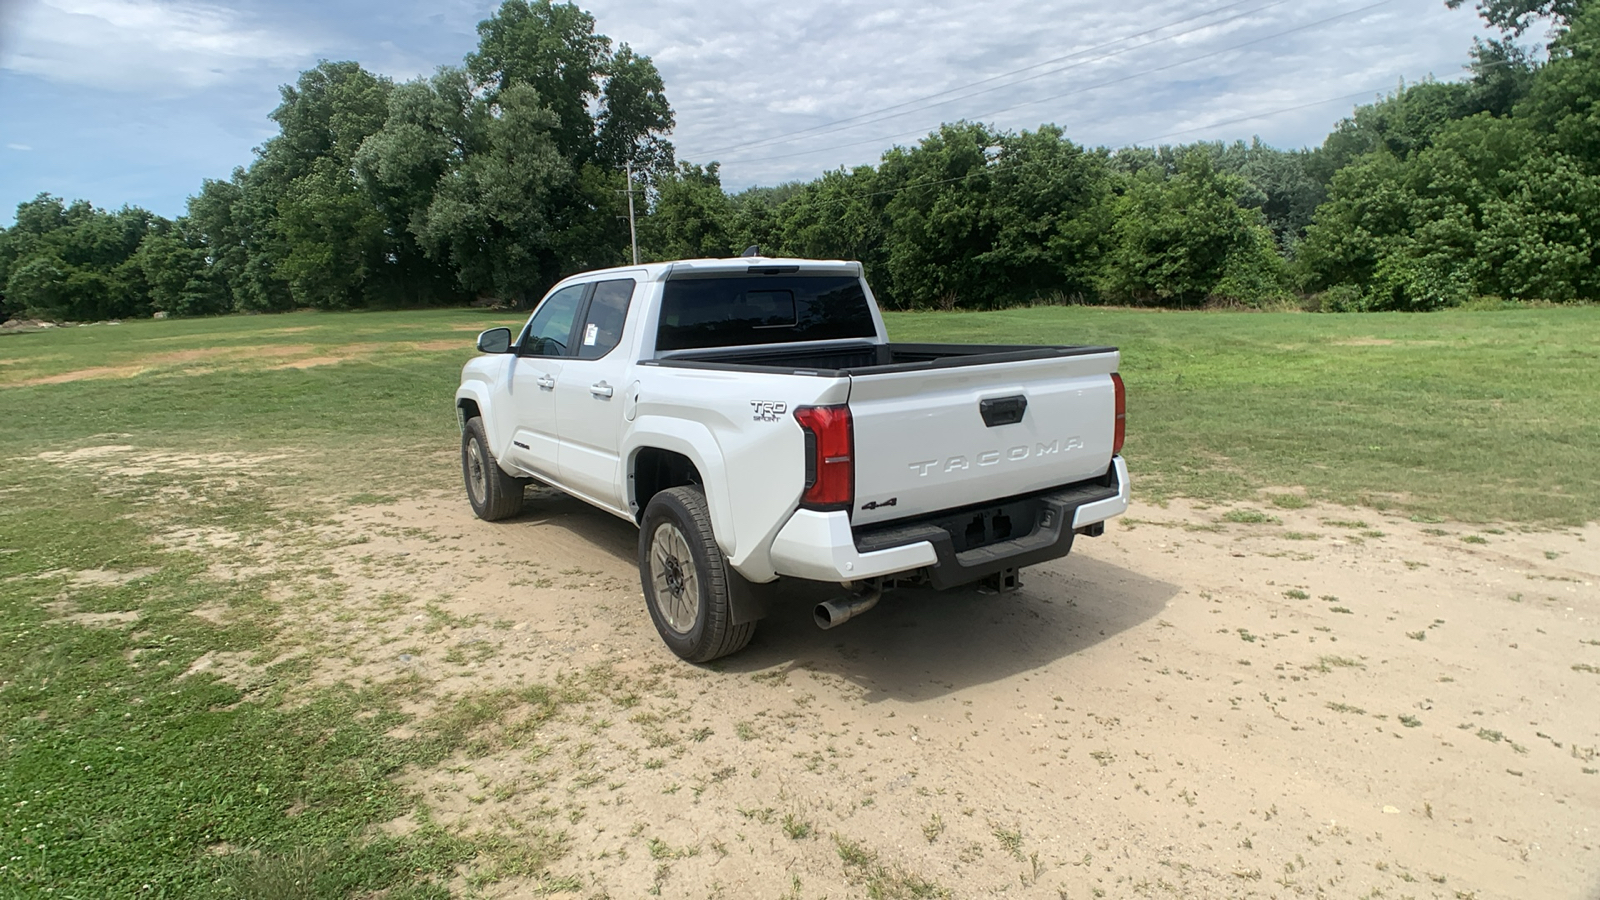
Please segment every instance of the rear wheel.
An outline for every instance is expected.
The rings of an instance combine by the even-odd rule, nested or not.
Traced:
[[[489,449],[481,417],[473,417],[467,421],[462,438],[462,463],[464,480],[469,501],[475,514],[486,521],[502,520],[516,515],[521,511],[526,481],[506,474],[501,468]]]
[[[733,625],[730,592],[732,576],[713,534],[704,494],[698,487],[684,486],[657,492],[649,502],[641,524],[639,558],[642,585],[650,615],[663,641],[681,658],[699,664],[733,653],[747,645],[754,634],[755,622]]]

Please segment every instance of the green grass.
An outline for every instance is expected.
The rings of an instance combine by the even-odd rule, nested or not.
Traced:
[[[1600,466],[1600,307],[1402,314],[1190,313],[1073,307],[1040,307],[985,313],[891,313],[886,319],[895,341],[1109,344],[1120,348],[1130,404],[1126,452],[1139,495],[1152,498],[1180,495],[1219,500],[1254,498],[1263,488],[1303,486],[1311,498],[1472,522],[1495,521],[1577,524],[1600,519],[1600,496],[1594,473]]]

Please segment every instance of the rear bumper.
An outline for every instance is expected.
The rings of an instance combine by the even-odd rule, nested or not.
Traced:
[[[1105,476],[1042,492],[852,532],[846,512],[797,511],[772,544],[771,558],[779,575],[823,581],[852,581],[924,570],[933,586],[942,589],[971,583],[1005,570],[1041,563],[1068,554],[1076,532],[1126,511],[1130,499],[1126,464],[1119,455]]]

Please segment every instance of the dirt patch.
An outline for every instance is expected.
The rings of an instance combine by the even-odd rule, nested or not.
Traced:
[[[330,520],[283,534],[168,528],[162,541],[197,548],[226,547],[227,572],[272,573],[272,618],[292,633],[306,670],[292,688],[340,683],[388,689],[415,718],[391,736],[429,740],[448,724],[459,751],[439,765],[402,774],[424,808],[384,829],[399,834],[426,820],[466,835],[516,828],[518,841],[559,840],[566,849],[550,874],[613,896],[783,896],[849,896],[993,896],[1003,884],[1020,896],[1139,896],[1159,880],[1173,896],[1285,896],[1581,897],[1600,880],[1600,565],[1600,526],[1561,530],[1412,522],[1393,515],[1317,504],[1288,486],[1246,505],[1138,504],[1099,539],[1081,538],[1068,558],[1027,569],[1017,593],[893,591],[871,613],[827,633],[811,625],[810,607],[838,589],[787,582],[757,589],[770,611],[746,651],[706,667],[683,664],[661,645],[639,595],[635,527],[551,490],[530,490],[525,515],[503,524],[478,521],[453,486],[346,509]],[[267,457],[155,454],[111,444],[58,454],[59,461],[104,472],[180,463],[249,477]],[[211,652],[190,668],[248,685],[263,672],[241,655]],[[484,888],[487,897],[531,896],[543,883],[512,878]],[[427,459],[440,485],[455,481],[446,461]],[[202,607],[197,616],[225,621],[228,610]]]
[[[1225,896],[1270,879],[1293,895],[1581,896],[1599,878],[1600,682],[1581,665],[1600,666],[1600,529],[1526,530],[1429,524],[1312,503],[1285,488],[1255,504],[1142,506],[1063,560],[1028,569],[1019,593],[895,591],[872,612],[832,632],[817,631],[808,611],[829,589],[787,584],[761,589],[771,609],[747,651],[706,668],[681,664],[660,645],[639,598],[633,528],[557,493],[531,492],[527,515],[505,524],[479,522],[452,490],[353,510],[316,532],[332,582],[306,586],[295,612],[319,637],[315,683],[405,683],[418,713],[447,713],[465,699],[549,684],[563,705],[545,722],[524,699],[507,700],[444,766],[407,773],[434,821],[470,834],[510,821],[565,834],[569,851],[556,871],[622,897],[667,888],[685,895],[780,896],[800,877],[805,895],[907,892],[918,880],[972,897],[1010,883],[1024,896],[1132,896],[1159,876],[1180,896]],[[489,889],[489,896],[517,896],[538,886],[512,879]]]
[[[423,351],[468,350],[472,349],[472,343],[459,340],[436,340],[425,342],[418,342],[412,345],[416,350]]]
[[[127,571],[116,571],[103,569],[83,570],[72,573],[69,577],[69,586],[74,587],[99,586],[120,586],[141,578],[147,577],[159,571],[155,568],[140,568]]]
[[[268,367],[274,370],[291,369],[303,369],[338,364],[352,358],[351,356],[316,356],[291,361]]]
[[[142,365],[126,365],[122,366],[105,366],[88,368],[46,376],[42,376],[3,383],[0,387],[19,387],[60,384],[92,379],[132,378],[146,371],[147,367]]]

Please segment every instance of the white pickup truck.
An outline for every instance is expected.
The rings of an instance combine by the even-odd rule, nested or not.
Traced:
[[[815,608],[816,623],[830,628],[873,606],[885,588],[918,582],[942,589],[987,580],[1002,590],[1016,586],[1018,568],[1067,555],[1076,534],[1099,535],[1105,520],[1127,510],[1130,480],[1122,457],[1125,399],[1116,350],[1108,347],[892,344],[858,262],[745,257],[641,265],[583,273],[560,282],[544,297],[518,335],[503,327],[482,332],[456,392],[466,493],[477,516],[493,521],[517,515],[531,481],[557,488],[640,526],[639,567],[647,608],[664,642],[682,658],[702,663],[744,648],[764,610],[751,585],[784,577],[839,583],[852,592]]]

